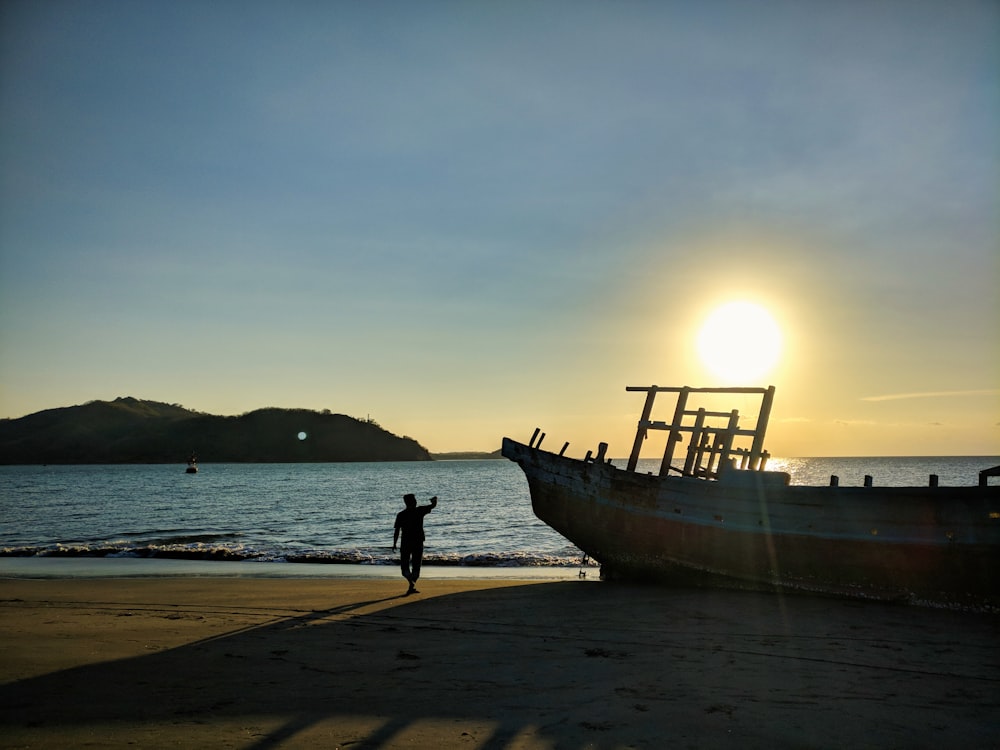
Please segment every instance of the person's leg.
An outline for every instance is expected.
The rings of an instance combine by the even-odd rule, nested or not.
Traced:
[[[402,576],[412,583],[411,574],[411,563],[412,551],[406,544],[400,545],[400,563]]]
[[[415,584],[420,575],[422,561],[423,545],[419,544],[420,545],[414,545],[412,552],[411,582]]]

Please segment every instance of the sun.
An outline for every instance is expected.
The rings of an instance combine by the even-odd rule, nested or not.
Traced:
[[[745,301],[734,301],[717,308],[707,317],[698,334],[697,341],[698,353],[704,366],[714,375],[728,384],[739,385],[755,385],[755,381],[767,375],[776,365],[781,355],[782,345],[781,331],[771,314],[763,307],[756,303]]]

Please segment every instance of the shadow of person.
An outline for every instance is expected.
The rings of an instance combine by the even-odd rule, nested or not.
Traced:
[[[573,581],[490,588],[421,599],[389,596],[289,617],[145,655],[77,667],[0,686],[0,732],[8,744],[55,744],[68,737],[102,737],[106,746],[144,739],[146,744],[233,745],[256,748],[345,745],[362,748],[466,746],[491,750],[510,747],[599,748],[681,745],[727,746],[736,734],[748,746],[822,746],[845,743],[920,746],[924,737],[913,729],[935,719],[934,746],[953,741],[985,746],[996,727],[997,677],[981,658],[995,641],[995,621],[910,609],[904,619],[896,607],[791,597],[781,603],[774,595],[611,585]],[[961,690],[962,704],[942,706],[939,696]],[[368,613],[358,611],[398,599],[400,603]],[[871,648],[873,641],[893,648]]]

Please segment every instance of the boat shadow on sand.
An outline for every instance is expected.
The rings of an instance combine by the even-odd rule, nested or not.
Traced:
[[[426,596],[362,601],[250,625],[165,650],[53,672],[0,686],[0,745],[57,746],[71,739],[109,745],[222,745],[249,748],[339,746],[353,747],[594,748],[685,746],[803,747],[859,746],[989,746],[1000,732],[1000,666],[997,617],[867,602],[746,592],[686,589],[575,581],[511,586],[434,596],[432,580]],[[85,605],[101,616],[204,618],[204,610],[141,611],[137,604]]]

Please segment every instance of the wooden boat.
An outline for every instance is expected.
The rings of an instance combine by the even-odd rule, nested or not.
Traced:
[[[842,487],[834,476],[829,486],[792,485],[788,473],[767,470],[763,443],[775,388],[672,388],[652,386],[626,388],[647,393],[628,467],[619,469],[606,459],[607,444],[601,442],[596,453],[577,460],[564,455],[568,442],[558,454],[542,450],[538,429],[527,445],[505,437],[501,454],[519,464],[527,477],[534,514],[602,565],[602,577],[649,578],[689,583],[805,591],[870,598],[995,609],[1000,605],[1000,486],[989,486],[988,477],[1000,474],[1000,466],[980,473],[979,485],[942,487],[932,475],[927,487],[874,487],[868,476],[863,487]],[[720,397],[759,400],[751,428],[741,427],[739,412],[692,408],[690,402]],[[658,474],[636,472],[640,451],[650,430],[665,430],[668,436]],[[673,418],[669,423],[650,419],[656,395],[675,394]],[[687,449],[682,456],[677,447],[686,439]]]

